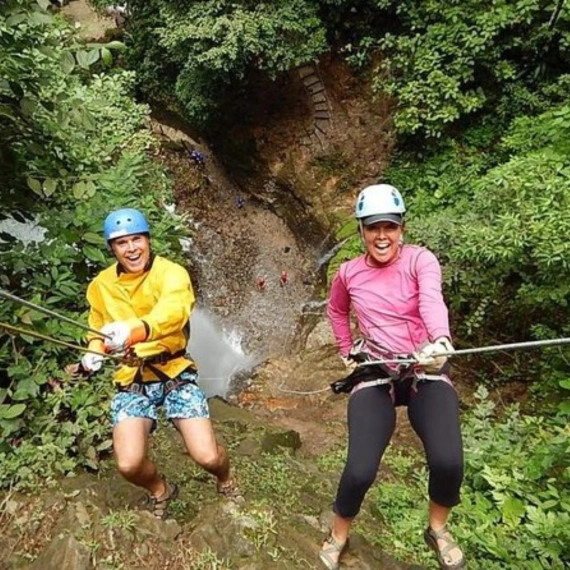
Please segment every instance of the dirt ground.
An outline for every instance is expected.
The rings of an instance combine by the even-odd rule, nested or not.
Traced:
[[[61,13],[71,21],[81,25],[80,31],[80,35],[86,39],[95,41],[105,37],[106,30],[114,29],[116,26],[113,18],[98,14],[87,0],[70,0],[72,1],[61,9]]]

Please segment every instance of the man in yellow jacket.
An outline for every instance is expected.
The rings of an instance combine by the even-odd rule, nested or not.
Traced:
[[[196,462],[217,478],[218,493],[228,496],[237,496],[238,492],[230,476],[229,460],[225,449],[217,443],[209,416],[208,405],[203,391],[198,387],[195,363],[185,354],[189,336],[189,318],[195,299],[189,275],[184,267],[152,253],[150,245],[150,229],[144,216],[135,209],[121,209],[108,214],[104,226],[105,238],[117,261],[111,266],[100,272],[90,284],[87,291],[90,327],[101,331],[105,338],[90,336],[89,347],[98,353],[86,353],[80,364],[87,373],[99,371],[106,353],[129,351],[135,358],[119,366],[115,373],[117,392],[111,403],[114,451],[119,472],[130,482],[148,490],[151,510],[156,517],[164,518],[169,502],[177,495],[177,486],[159,475],[157,468],[147,456],[148,438],[157,421],[157,407],[162,406],[165,414],[179,431],[189,454]]]

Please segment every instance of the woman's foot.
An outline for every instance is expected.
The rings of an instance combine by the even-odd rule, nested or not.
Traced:
[[[319,556],[320,561],[323,563],[328,570],[339,570],[340,566],[340,558],[346,550],[348,546],[348,539],[343,542],[337,540],[333,535],[331,531],[323,543]]]
[[[424,533],[424,539],[426,543],[436,554],[441,570],[462,570],[466,568],[466,561],[462,552],[458,545],[453,538],[446,525],[437,531],[428,526]]]

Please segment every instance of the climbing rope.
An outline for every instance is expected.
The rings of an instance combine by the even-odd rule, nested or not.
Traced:
[[[300,391],[282,388],[285,383],[286,379],[284,379],[281,384],[276,388],[281,392],[289,394],[302,395],[313,395],[322,393],[330,391],[330,387],[325,388],[317,390],[309,391]]]
[[[543,340],[539,341],[530,341],[497,345],[493,345],[463,349],[459,349],[453,352],[441,353],[437,355],[450,357],[503,351],[538,348],[570,344],[570,338],[564,336],[563,338]],[[358,367],[365,367],[377,365],[396,363],[399,364],[413,364],[417,363],[417,359],[411,355],[408,357],[383,359],[366,361],[358,363]],[[286,379],[276,388],[281,392],[289,394],[302,395],[313,395],[323,393],[329,391],[331,387],[310,391],[300,391],[283,388]],[[377,344],[370,339],[366,339],[373,344]],[[385,350],[382,346],[378,348]]]
[[[90,327],[65,316],[59,314],[53,311],[31,302],[23,299],[4,290],[0,289],[0,297],[4,297],[40,312],[83,329],[96,335],[103,338],[111,338],[110,336]]]
[[[124,355],[112,354],[108,354],[54,338],[50,336],[46,335],[27,329],[20,328],[0,321],[0,327],[8,331],[24,336],[29,336],[68,348],[86,353],[91,353],[103,356],[112,360],[123,362],[125,359]]]

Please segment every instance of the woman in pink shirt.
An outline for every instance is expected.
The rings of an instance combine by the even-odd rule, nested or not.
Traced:
[[[448,377],[449,367],[445,354],[453,352],[450,337],[447,308],[442,297],[440,266],[434,254],[424,248],[403,243],[405,205],[400,192],[391,185],[381,184],[365,188],[359,195],[356,205],[356,216],[366,253],[341,265],[333,280],[328,302],[328,314],[341,356],[349,368],[354,368],[350,313],[354,312],[364,343],[359,349],[375,359],[414,354],[419,364],[411,366],[394,364],[359,368],[357,378],[361,381],[351,389],[348,405],[348,455],[336,496],[332,528],[321,549],[320,559],[329,570],[338,570],[340,557],[346,548],[351,524],[376,476],[381,459],[395,428],[395,406],[407,406],[410,423],[423,443],[429,469],[429,491],[428,525],[423,537],[435,552],[441,569],[466,569],[466,561],[446,525],[452,507],[458,504],[463,472],[463,456],[458,397]]]

